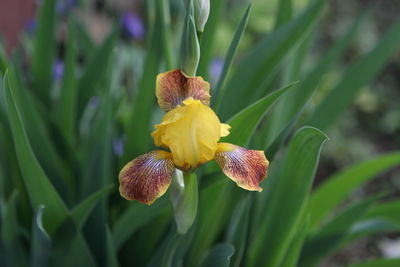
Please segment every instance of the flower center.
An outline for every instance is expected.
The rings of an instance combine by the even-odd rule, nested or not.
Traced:
[[[221,136],[221,124],[217,116],[211,108],[192,98],[188,98],[180,105],[165,114],[161,123],[155,126],[156,130],[152,134],[156,145],[165,147],[171,150],[174,162],[176,166],[186,171],[196,167],[214,158],[214,155],[217,149],[217,144]]]

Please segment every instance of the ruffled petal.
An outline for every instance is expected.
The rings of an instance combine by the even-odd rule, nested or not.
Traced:
[[[119,180],[120,184],[119,189],[121,196],[129,200],[136,200],[147,204],[151,204],[166,192],[171,182],[173,173],[175,169],[171,153],[161,150],[157,150],[142,155],[134,159],[125,165],[119,174]]]
[[[262,191],[262,189],[259,185],[260,182],[266,178],[269,163],[265,156],[263,151],[250,150],[228,143],[219,143],[217,151],[214,158],[221,168],[225,175],[237,183],[237,185],[247,190],[254,191]]]
[[[158,101],[159,106],[166,111],[170,111],[180,104],[186,99],[190,97],[196,100],[200,100],[204,105],[209,105],[210,101],[210,96],[209,92],[210,88],[210,84],[208,82],[204,81],[202,77],[190,77],[183,73],[180,69],[176,69],[168,72],[162,73],[157,76],[156,87],[156,94]]]
[[[156,130],[152,134],[154,142],[158,146],[162,146],[168,148],[172,153],[175,166],[185,171],[195,168],[213,159],[218,146],[221,134],[221,124],[218,118],[214,112],[210,107],[203,104],[199,100],[195,100],[191,97],[183,101],[181,105],[166,113],[161,123],[155,126]]]

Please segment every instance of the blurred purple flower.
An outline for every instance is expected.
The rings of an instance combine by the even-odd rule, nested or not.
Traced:
[[[121,157],[123,155],[124,149],[124,142],[122,138],[118,138],[113,141],[113,148],[115,155],[118,155],[116,156]]]
[[[212,83],[215,84],[217,83],[220,76],[222,72],[224,64],[224,60],[221,58],[214,58],[210,64],[209,69],[209,76]]]
[[[77,0],[57,0],[56,10],[58,14],[64,15],[68,13],[71,10],[77,5]]]
[[[89,100],[88,106],[92,109],[95,109],[100,105],[101,101],[100,97],[95,95],[96,96],[92,96]]]
[[[36,24],[36,20],[32,18],[32,19],[29,20],[25,25],[25,31],[26,31],[28,35],[34,35],[34,34],[36,30],[37,25]]]
[[[55,61],[53,65],[53,78],[56,82],[61,80],[62,76],[63,78],[64,70],[64,63],[63,61],[58,59],[58,60]]]
[[[122,16],[121,22],[122,24],[122,28],[125,34],[134,39],[143,39],[145,32],[145,28],[143,22],[141,18],[135,14],[130,12],[125,12]]]

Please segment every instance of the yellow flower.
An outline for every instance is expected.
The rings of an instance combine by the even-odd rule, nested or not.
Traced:
[[[226,135],[226,125],[221,124],[217,116],[211,108],[190,97],[182,102],[183,103],[167,113],[160,124],[156,125],[156,129],[152,134],[155,145],[164,147],[170,149],[172,154],[173,160],[177,167],[185,171],[195,168],[202,164],[213,159],[218,146],[218,142],[221,136],[221,133]]]
[[[151,204],[159,197],[164,194],[170,185],[175,167],[185,171],[189,171],[211,160],[215,160],[220,166],[226,175],[244,189],[255,191],[262,191],[258,184],[265,178],[269,163],[266,158],[263,151],[250,150],[227,143],[219,143],[221,137],[229,135],[230,126],[221,122],[213,110],[208,106],[210,101],[209,84],[200,77],[189,77],[179,69],[157,75],[156,94],[159,104],[166,112],[160,124],[155,125],[155,130],[152,134],[156,146],[163,147],[171,151],[157,150],[138,157],[127,164],[121,171],[119,177],[121,195],[127,199],[140,201],[147,204]]]

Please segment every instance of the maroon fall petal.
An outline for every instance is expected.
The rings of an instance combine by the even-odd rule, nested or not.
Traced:
[[[151,204],[166,192],[171,182],[173,173],[175,169],[171,153],[161,150],[157,150],[142,155],[132,160],[124,166],[119,175],[119,180],[120,184],[119,189],[121,195],[128,200],[135,200],[147,204]]]
[[[259,185],[260,182],[266,178],[269,163],[264,154],[264,151],[250,150],[228,143],[219,143],[217,151],[214,158],[221,168],[225,175],[237,183],[237,185],[247,190],[254,191],[262,191],[262,189]]]

